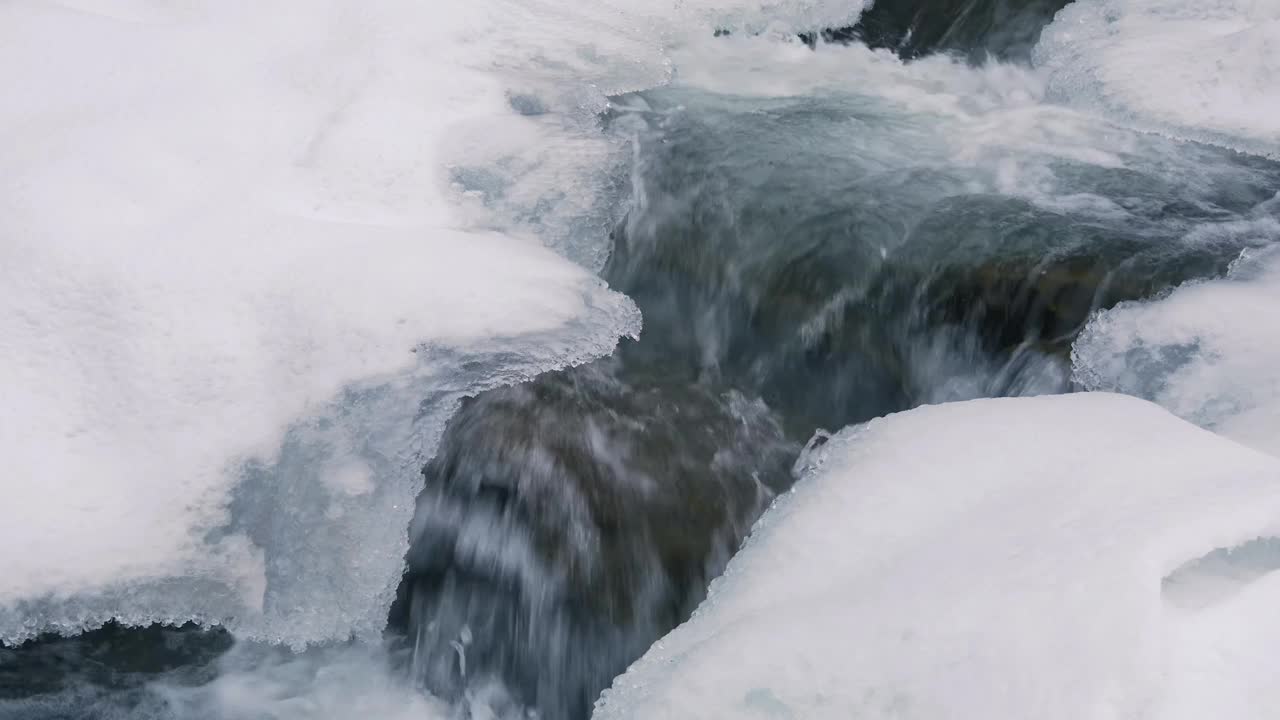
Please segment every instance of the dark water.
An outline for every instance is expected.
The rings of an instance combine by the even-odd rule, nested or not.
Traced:
[[[450,424],[436,458],[425,468],[405,577],[386,632],[397,670],[464,711],[471,699],[543,720],[586,718],[598,693],[657,638],[688,616],[771,499],[790,485],[792,461],[815,433],[926,403],[967,398],[1069,391],[1066,353],[1091,311],[1128,299],[1148,297],[1187,279],[1217,275],[1247,246],[1266,241],[1231,223],[1255,216],[1280,186],[1280,165],[1211,148],[1130,137],[1114,149],[1123,163],[1008,141],[978,159],[959,159],[986,125],[1020,116],[975,102],[961,120],[850,85],[800,95],[760,98],[679,86],[616,99],[619,110],[601,119],[601,131],[629,139],[635,150],[624,220],[613,231],[613,251],[602,275],[641,307],[646,325],[639,342],[624,341],[613,357],[471,398]],[[200,688],[216,675],[233,642],[219,630],[111,627],[74,638],[46,638],[0,653],[0,717],[201,717],[152,685]],[[939,2],[878,4],[855,29],[832,31],[831,38],[858,38],[912,57],[940,49],[1018,57],[1061,2]],[[1030,177],[1052,176],[1051,190],[1030,192],[1002,180],[1012,167]]]
[[[48,636],[16,648],[0,647],[0,717],[28,720],[75,718],[123,719],[141,716],[164,717],[167,709],[165,701],[150,690],[150,685],[160,680],[179,685],[197,685],[211,681],[217,672],[215,660],[234,644],[224,631],[200,629],[194,626],[126,628],[110,624],[101,629],[73,637]]]

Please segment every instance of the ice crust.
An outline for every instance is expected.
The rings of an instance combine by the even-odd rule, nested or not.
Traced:
[[[459,397],[603,354],[640,326],[635,306],[588,274],[605,258],[621,150],[599,134],[596,118],[613,92],[651,87],[671,77],[667,50],[720,29],[782,34],[855,20],[862,3],[832,0],[639,2],[635,0],[447,3],[268,0],[260,3],[16,0],[0,9],[0,289],[0,371],[5,375],[0,424],[7,517],[0,533],[0,642],[17,642],[43,631],[73,632],[115,618],[132,623],[198,621],[223,623],[243,636],[296,645],[380,632],[400,570],[421,467]]]
[[[594,717],[600,720],[681,718],[1034,718],[1072,720],[1153,717],[1266,717],[1275,693],[1264,663],[1272,641],[1280,555],[1272,551],[1259,575],[1216,577],[1203,557],[1280,531],[1280,462],[1175,418],[1154,404],[1119,394],[1086,394],[973,401],[923,407],[844,430],[800,461],[801,481],[769,510],[694,617],[657,644],[604,694]],[[1205,602],[1173,604],[1165,587],[1173,574],[1184,584],[1230,584]],[[1211,648],[1226,651],[1210,661],[1198,653]],[[1222,706],[1241,711],[1221,716]]]
[[[447,41],[460,29],[420,3],[121,3],[18,3],[0,7],[0,129],[7,139],[0,157],[0,366],[5,377],[0,429],[7,519],[0,530],[0,641],[17,642],[45,630],[69,632],[116,617],[129,622],[201,620],[226,624],[244,635],[297,644],[380,632],[401,567],[419,474],[454,403],[464,394],[607,353],[619,335],[638,331],[635,306],[584,270],[530,240],[477,228],[449,204],[438,145],[467,116],[506,110],[500,85],[456,67]]]
[[[1183,286],[1166,297],[1148,302],[1126,303],[1094,316],[1073,347],[1074,376],[1086,388],[1122,392],[1153,400],[1179,416],[1261,450],[1280,456],[1280,331],[1273,319],[1280,304],[1280,254],[1274,246],[1249,251],[1235,263],[1226,278]],[[1280,222],[1270,218],[1256,223],[1263,236],[1280,241]]]
[[[1210,0],[1192,3],[1161,0],[1077,0],[1060,12],[1044,32],[1033,54],[1036,63],[1049,73],[1049,97],[1083,108],[1104,112],[1120,122],[1181,138],[1220,144],[1250,153],[1280,156],[1280,43],[1280,3],[1275,0]]]

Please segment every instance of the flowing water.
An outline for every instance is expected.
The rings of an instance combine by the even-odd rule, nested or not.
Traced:
[[[764,508],[792,482],[791,467],[804,447],[849,424],[930,402],[1071,391],[1070,346],[1094,311],[1162,293],[1189,279],[1220,276],[1244,249],[1275,242],[1280,163],[1215,147],[1136,133],[1044,101],[1043,79],[1025,64],[1040,29],[1064,3],[984,2],[877,3],[856,26],[781,42],[729,34],[676,58],[677,77],[663,87],[615,95],[595,130],[620,152],[603,216],[613,218],[603,280],[639,305],[645,328],[609,357],[468,398],[452,418],[425,475],[409,535],[408,566],[380,649],[326,646],[301,654],[240,642],[217,629],[109,627],[73,637],[46,637],[0,651],[0,717],[305,717],[319,715],[587,718],[598,694],[652,643],[691,614]],[[455,184],[490,209],[503,207],[502,191],[483,173],[459,172]],[[541,112],[534,100],[514,98],[533,117]]]
[[[986,137],[990,127],[1006,133],[1026,109],[1006,95],[980,98],[991,105],[930,116],[903,105],[941,93],[928,85],[899,102],[863,92],[852,80],[832,74],[838,85],[798,97],[754,97],[698,87],[676,87],[619,98],[607,129],[633,137],[632,196],[603,277],[638,303],[647,323],[639,341],[625,343],[612,358],[477,397],[452,420],[441,452],[426,470],[428,490],[419,502],[406,598],[408,627],[428,686],[457,698],[474,679],[497,680],[548,717],[585,717],[595,695],[651,642],[689,613],[769,499],[789,485],[791,462],[816,429],[835,428],[920,404],[979,397],[1068,391],[1066,353],[1092,311],[1159,292],[1187,279],[1221,273],[1243,248],[1268,237],[1222,225],[1252,214],[1280,181],[1280,167],[1209,148],[1187,148],[1153,138],[1120,137],[1116,149],[1087,146],[1101,132],[1084,117],[1061,116],[1062,135],[1032,147],[1026,137]],[[939,63],[926,83],[950,72],[969,80],[967,70]],[[1207,242],[1183,241],[1188,228],[1220,233]],[[831,52],[851,65],[883,59]],[[1115,151],[1112,164],[1088,156]],[[462,653],[449,652],[470,631]]]

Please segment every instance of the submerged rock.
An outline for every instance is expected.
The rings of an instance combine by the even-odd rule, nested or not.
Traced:
[[[1220,275],[1239,253],[1245,242],[1203,243],[1154,236],[1143,226],[1090,221],[1036,208],[1028,202],[999,196],[966,196],[943,201],[916,226],[911,238],[898,249],[893,265],[884,275],[898,275],[891,284],[912,296],[898,299],[898,303],[916,302],[916,312],[929,320],[971,326],[990,351],[1009,351],[1030,342],[1056,355],[1065,355],[1092,312],[1128,300],[1149,297],[1190,279]]]
[[[878,109],[855,95],[829,97],[819,105],[808,99],[747,100],[675,89],[644,94],[647,111],[626,117],[643,149],[635,176],[637,204],[616,233],[615,250],[604,272],[611,285],[638,301],[647,322],[639,345],[621,351],[630,363],[661,360],[695,378],[714,378],[762,398],[779,412],[791,437],[803,442],[815,427],[838,427],[929,401],[1067,390],[1066,351],[1091,313],[1125,300],[1148,297],[1187,280],[1220,274],[1241,250],[1259,239],[1233,230],[1231,221],[1265,201],[1267,183],[1279,179],[1276,168],[1202,149],[1206,161],[1228,168],[1207,184],[1193,167],[1175,169],[1137,157],[1132,164],[1090,165],[1017,145],[1017,162],[1034,167],[1041,188],[1014,194],[998,176],[989,187],[963,176],[975,169],[951,166],[966,148],[920,145],[886,156],[901,132],[879,122]]]
[[[768,501],[789,482],[788,467],[799,447],[785,440],[769,408],[738,393],[668,379],[659,369],[645,378],[620,373],[606,361],[482,395],[469,402],[451,422],[438,455],[426,468],[427,487],[420,498],[398,619],[412,629],[417,671],[433,691],[458,699],[498,685],[513,696],[508,700],[548,718],[584,717],[598,692],[657,637],[688,616]]]
[[[882,0],[871,5],[853,26],[826,30],[820,34],[827,42],[861,42],[873,48],[887,48],[908,59],[939,52],[952,52],[979,61],[992,57],[1003,59],[1028,59],[1043,30],[1070,0]]]

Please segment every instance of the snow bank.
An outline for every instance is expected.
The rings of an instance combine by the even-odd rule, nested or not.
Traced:
[[[455,66],[450,45],[473,16],[449,16],[416,2],[350,3],[47,3],[24,0],[0,7],[0,134],[0,364],[5,380],[0,426],[6,520],[0,532],[0,640],[14,643],[43,630],[72,631],[116,617],[131,622],[201,620],[224,623],[249,636],[299,643],[380,632],[401,568],[420,465],[429,456],[444,421],[460,395],[609,352],[618,336],[639,329],[635,307],[586,272],[535,243],[470,227],[448,202],[439,147],[452,128],[470,115],[509,112],[501,84]]]
[[[766,514],[694,617],[657,644],[604,694],[595,717],[600,720],[627,718],[1035,718],[1068,720],[1187,716],[1146,714],[1174,697],[1212,698],[1222,677],[1234,673],[1232,707],[1246,710],[1235,718],[1258,717],[1274,693],[1266,669],[1249,665],[1265,651],[1244,630],[1269,618],[1280,591],[1275,581],[1280,554],[1272,551],[1254,574],[1216,573],[1205,556],[1280,531],[1280,462],[1179,420],[1147,401],[1110,394],[1073,395],[976,401],[924,407],[843,431],[802,461],[803,479]],[[1191,667],[1192,643],[1238,649],[1209,674]]]
[[[1273,248],[1247,252],[1233,267],[1227,278],[1183,286],[1164,299],[1120,305],[1095,316],[1072,347],[1075,378],[1087,388],[1123,392],[1153,400],[1181,417],[1273,455],[1280,455],[1280,329],[1273,320],[1280,303],[1280,252]],[[1280,222],[1270,219],[1256,222],[1260,231],[1280,240]]]
[[[1062,10],[1044,32],[1032,58],[1050,73],[1050,96],[1084,108],[1102,111],[1119,121],[1177,137],[1219,144],[1253,153],[1280,156],[1280,73],[1280,4],[1274,0],[1208,0],[1204,2],[1169,2],[1165,0],[1077,0]]]
[[[0,642],[16,642],[45,630],[71,632],[115,618],[135,623],[198,620],[228,624],[242,636],[296,644],[380,632],[401,566],[420,468],[461,395],[608,353],[619,335],[638,332],[636,309],[588,273],[604,259],[620,150],[597,132],[607,93],[664,83],[671,71],[666,49],[724,26],[756,32],[802,29],[856,19],[861,3],[830,0],[519,2],[424,3],[409,0],[156,3],[150,0],[17,0],[0,8],[0,298],[0,370],[6,378],[0,421],[7,520],[0,533]]]

